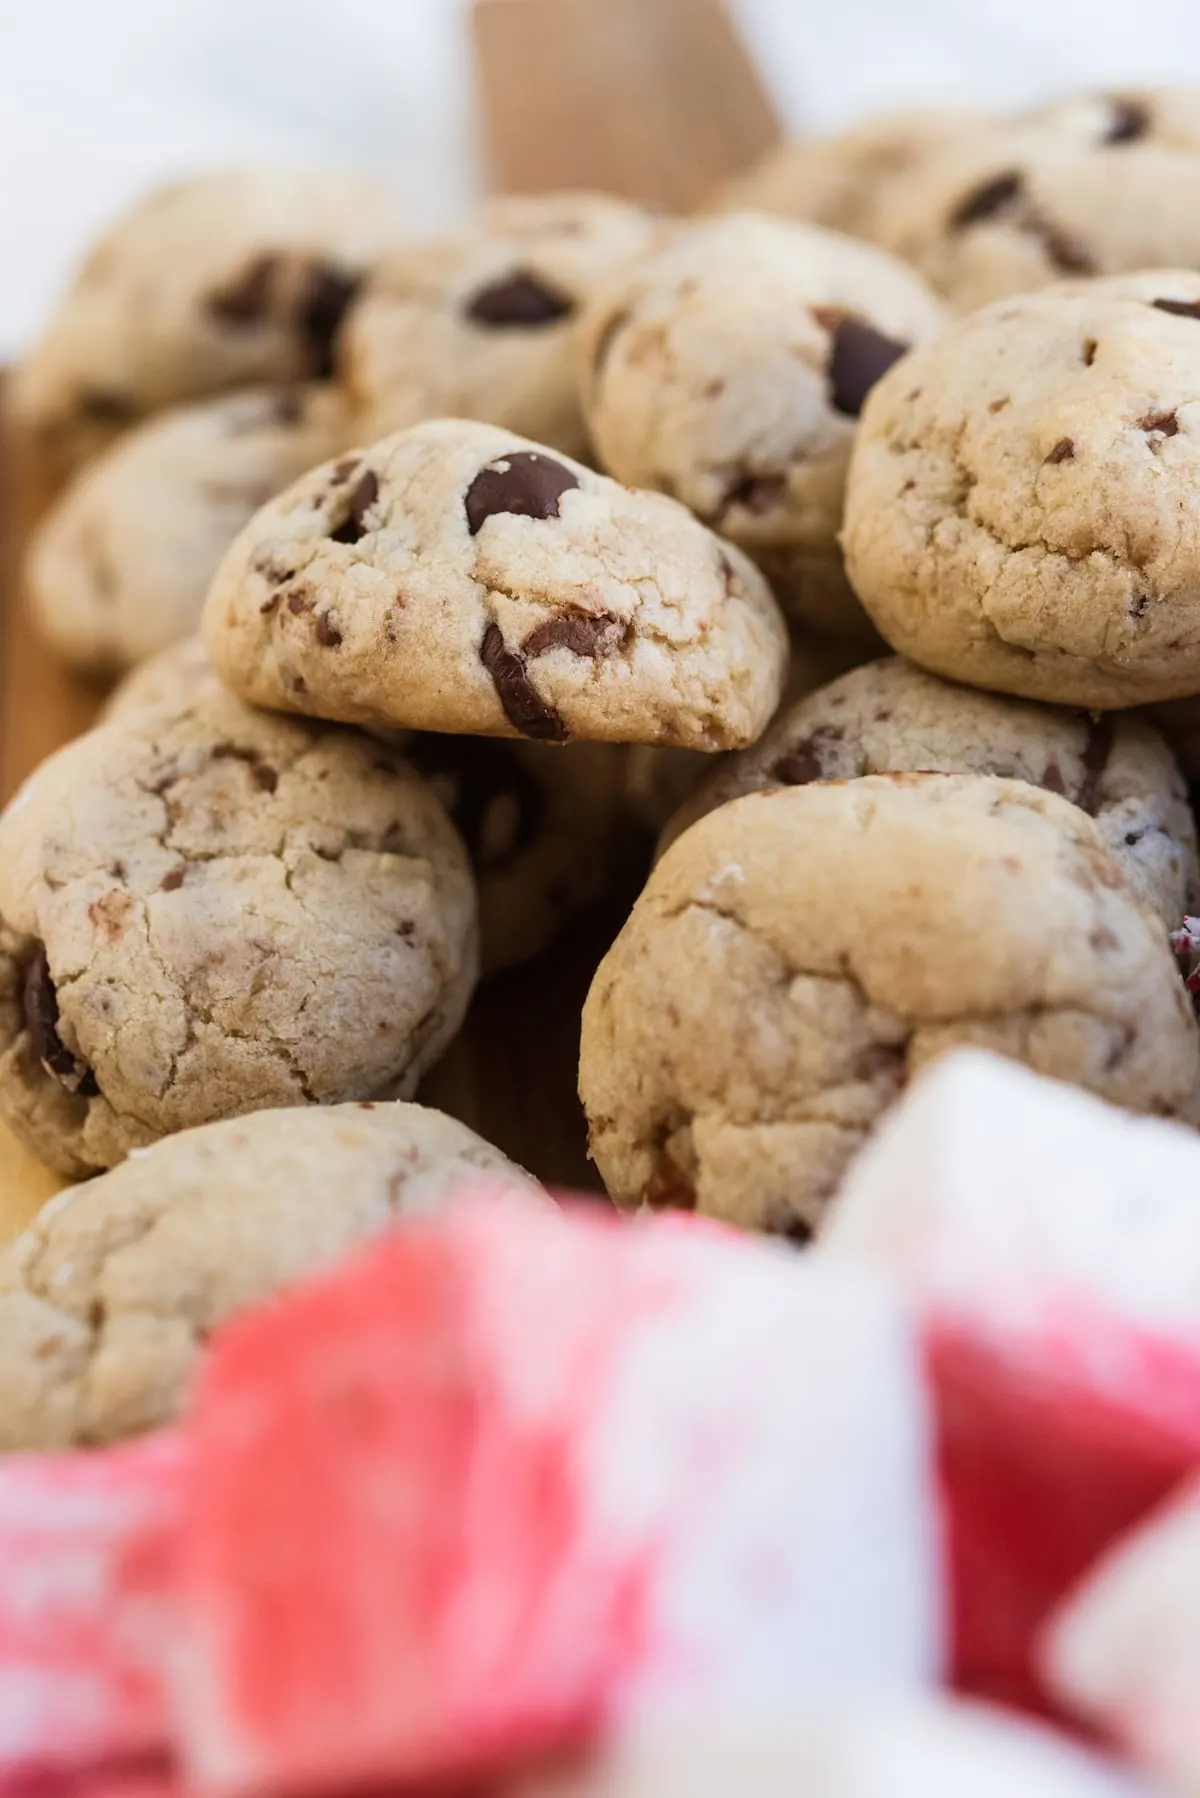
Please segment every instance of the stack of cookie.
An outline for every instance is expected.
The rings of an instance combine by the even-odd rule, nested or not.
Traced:
[[[374,187],[343,178],[219,177],[157,195],[98,247],[14,386],[24,426],[69,479],[30,546],[29,594],[46,634],[77,667],[124,675],[99,728],[44,763],[0,820],[0,1112],[42,1160],[80,1185],[0,1263],[0,1376],[12,1394],[10,1443],[97,1440],[164,1421],[176,1407],[198,1342],[220,1317],[448,1186],[462,1164],[486,1166],[527,1201],[537,1186],[463,1126],[410,1102],[463,1023],[477,978],[536,958],[602,891],[649,823],[660,857],[596,977],[583,1014],[579,1086],[596,1166],[619,1205],[683,1206],[804,1242],[818,1225],[853,1156],[918,1067],[960,1043],[979,1043],[1132,1109],[1200,1123],[1200,1032],[1170,944],[1200,886],[1196,830],[1183,775],[1146,707],[1183,743],[1200,689],[1200,551],[1190,524],[1200,279],[1165,266],[1187,255],[1188,181],[1200,178],[1200,99],[1146,94],[1079,100],[1015,122],[928,114],[785,152],[725,209],[677,222],[595,194],[500,200],[437,240],[406,245]],[[1081,210],[1104,188],[1093,237]]]

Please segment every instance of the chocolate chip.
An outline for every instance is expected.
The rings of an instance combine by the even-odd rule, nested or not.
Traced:
[[[843,730],[837,726],[827,726],[818,728],[795,744],[767,771],[771,778],[785,786],[798,786],[825,779],[827,774],[823,752],[844,738]]]
[[[351,273],[332,264],[316,262],[311,265],[300,307],[300,325],[312,353],[311,371],[317,378],[328,379],[334,374],[334,350],[336,338],[345,314],[363,285],[362,273]]]
[[[261,615],[265,616],[269,616],[278,608],[280,597],[278,593],[270,596],[260,604],[259,609]]]
[[[847,416],[858,417],[868,394],[875,384],[910,346],[882,333],[866,322],[848,315],[841,315],[833,330],[832,351],[828,367],[828,377],[835,410]]]
[[[1123,96],[1112,96],[1109,103],[1111,107],[1110,124],[1101,141],[1106,144],[1112,145],[1133,142],[1145,136],[1150,128],[1151,120],[1149,110],[1142,102]]]
[[[1086,738],[1082,758],[1084,776],[1075,795],[1075,803],[1089,815],[1095,816],[1099,795],[1099,789],[1111,755],[1115,734],[1115,724],[1111,714],[1091,715],[1088,721]]]
[[[309,589],[301,588],[288,595],[287,602],[287,610],[292,614],[298,616],[302,615],[311,609],[311,599]]]
[[[1153,307],[1171,315],[1194,319],[1200,319],[1200,301],[1186,301],[1167,298],[1157,298],[1151,302]]]
[[[548,455],[533,451],[519,451],[500,457],[479,471],[465,494],[464,502],[469,531],[472,536],[476,535],[488,519],[499,514],[513,514],[538,519],[547,519],[559,516],[559,502],[563,494],[578,487],[578,479],[572,471]]]
[[[178,890],[183,886],[186,875],[186,866],[182,864],[166,873],[160,885],[160,892],[170,892]]]
[[[534,628],[521,644],[522,653],[531,660],[561,646],[576,656],[595,659],[611,654],[625,642],[630,632],[629,622],[604,612],[593,614],[571,612],[549,620]]]
[[[462,836],[474,867],[480,873],[496,872],[506,866],[537,838],[544,813],[545,795],[506,742],[422,732],[409,747],[408,759],[432,784]]]
[[[239,327],[260,323],[269,311],[281,264],[280,257],[274,254],[263,254],[253,260],[225,286],[209,294],[206,303],[208,313],[224,325]]]
[[[344,511],[338,525],[327,534],[334,541],[345,544],[354,544],[367,534],[367,528],[364,523],[364,516],[377,499],[379,492],[378,478],[372,469],[366,469],[343,501]]]
[[[1057,464],[1075,459],[1075,445],[1073,439],[1065,437],[1059,440],[1044,459],[1047,464]]]
[[[315,633],[318,643],[325,647],[334,648],[340,646],[343,641],[343,634],[336,624],[332,621],[328,613],[319,613],[316,620]]]
[[[654,1208],[670,1208],[694,1210],[696,1206],[696,1194],[693,1182],[664,1145],[659,1149],[651,1176],[646,1188],[645,1197],[647,1203]]]
[[[1010,170],[992,178],[973,189],[963,198],[950,216],[950,228],[960,230],[996,216],[1007,208],[1023,194],[1024,180],[1020,170]]]
[[[534,328],[554,323],[571,315],[575,309],[575,301],[529,270],[516,270],[489,283],[475,291],[464,307],[465,315],[476,323],[492,327]]]
[[[99,424],[123,425],[134,421],[138,415],[138,408],[131,398],[113,390],[94,388],[79,390],[76,397],[77,408],[87,418]]]
[[[529,679],[523,657],[506,646],[499,627],[491,622],[485,631],[480,650],[480,657],[491,678],[506,717],[523,736],[538,740],[564,742],[569,734],[558,711],[540,696]]]
[[[253,784],[263,792],[273,793],[277,790],[279,776],[277,770],[263,759],[257,750],[231,744],[223,744],[215,747],[211,752],[211,760],[238,760],[247,766]]]
[[[70,1093],[85,1098],[98,1096],[99,1090],[93,1071],[65,1047],[59,1034],[59,1005],[44,946],[39,946],[26,972],[23,997],[24,1018],[34,1050],[43,1066]]]
[[[1031,210],[1020,219],[1021,227],[1038,239],[1051,263],[1059,272],[1086,275],[1096,272],[1094,260],[1076,239],[1041,215]]]
[[[1139,429],[1149,434],[1159,434],[1165,437],[1175,436],[1179,430],[1179,421],[1174,411],[1160,412],[1149,413],[1139,421]]]
[[[791,1217],[775,1233],[799,1247],[807,1246],[812,1240],[814,1235],[814,1227],[802,1217]]]
[[[759,475],[745,472],[729,490],[721,508],[722,513],[736,506],[756,516],[766,515],[778,506],[786,491],[786,478],[782,475]]]
[[[1098,348],[1098,342],[1093,339],[1086,339],[1082,347],[1082,358],[1085,366],[1093,366]]]

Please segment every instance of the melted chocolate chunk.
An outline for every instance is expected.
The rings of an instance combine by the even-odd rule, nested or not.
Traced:
[[[1074,238],[1038,213],[1028,210],[1020,219],[1021,227],[1040,241],[1048,258],[1056,269],[1062,272],[1086,275],[1096,271],[1093,259]]]
[[[40,945],[26,972],[23,997],[25,1021],[35,1053],[43,1066],[69,1092],[79,1097],[90,1098],[98,1095],[99,1089],[93,1071],[65,1047],[58,1032],[59,1008],[56,990],[50,974],[45,948]]]
[[[1073,439],[1065,437],[1059,440],[1045,458],[1045,462],[1049,464],[1057,464],[1075,459],[1075,445]]]
[[[367,534],[367,528],[364,523],[365,514],[377,500],[379,492],[378,478],[372,470],[366,468],[346,497],[344,514],[337,526],[328,533],[331,540],[345,544],[354,544]]]
[[[317,378],[328,379],[334,374],[334,353],[336,338],[345,315],[361,288],[363,281],[362,273],[351,273],[332,264],[315,262],[310,267],[306,288],[302,295],[299,317],[301,327],[311,352],[311,371]]]
[[[568,732],[558,711],[540,696],[529,679],[523,657],[506,646],[499,627],[491,622],[485,631],[480,650],[480,657],[492,680],[505,715],[516,730],[530,739],[560,742],[567,741]]]
[[[1151,303],[1154,308],[1175,316],[1193,319],[1200,319],[1200,301],[1186,301],[1168,298],[1156,298]]]
[[[206,301],[207,312],[222,324],[236,328],[260,323],[270,310],[281,267],[281,258],[275,254],[263,254],[253,260],[225,286],[210,293]]]
[[[343,634],[327,613],[321,613],[316,617],[315,633],[318,643],[324,647],[335,648],[341,645],[343,641]]]
[[[181,865],[167,872],[160,884],[160,892],[170,892],[178,890],[184,885],[186,875],[186,865]]]
[[[1174,411],[1149,413],[1139,421],[1139,429],[1148,434],[1156,434],[1168,437],[1176,435],[1179,430],[1179,421]]]
[[[573,612],[551,619],[536,627],[522,642],[521,650],[526,657],[533,659],[556,648],[564,647],[576,656],[595,659],[611,654],[625,642],[630,632],[630,624],[608,613],[588,614]]]
[[[499,514],[514,514],[542,520],[559,516],[559,502],[563,494],[578,487],[578,479],[571,470],[547,454],[533,451],[518,451],[498,458],[479,471],[465,494],[464,503],[470,535],[476,535],[488,519]]]
[[[949,221],[951,229],[960,230],[996,216],[1006,210],[1024,193],[1024,178],[1019,170],[1010,170],[990,179],[970,191],[953,211]]]
[[[535,328],[555,323],[570,316],[576,308],[573,300],[531,271],[518,269],[489,283],[475,291],[464,307],[465,315],[475,323],[491,327]]]
[[[879,331],[866,322],[848,315],[841,315],[833,327],[832,348],[828,369],[830,389],[835,409],[846,416],[858,417],[869,391],[910,346]]]
[[[1110,758],[1115,734],[1115,726],[1112,714],[1092,715],[1088,720],[1087,733],[1082,759],[1084,776],[1075,795],[1075,803],[1088,814],[1094,816],[1097,808],[1100,786]]]
[[[223,744],[215,747],[211,752],[212,760],[236,760],[246,765],[253,784],[261,791],[272,794],[277,790],[279,776],[277,770],[263,759],[258,751],[231,744]]]
[[[1111,145],[1133,142],[1145,136],[1149,130],[1151,121],[1147,107],[1139,101],[1123,96],[1113,96],[1110,101],[1111,115],[1109,127],[1101,142]]]
[[[474,867],[480,874],[502,870],[536,840],[544,813],[544,793],[511,749],[502,741],[422,733],[411,744],[407,758],[431,782],[462,836]]]

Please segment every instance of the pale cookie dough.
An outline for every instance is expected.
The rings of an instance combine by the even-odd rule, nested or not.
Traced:
[[[957,323],[882,379],[868,400],[852,459],[843,536],[850,579],[890,646],[936,672],[987,688],[1090,708],[1117,708],[1200,693],[1200,515],[1195,504],[1200,454],[1200,275],[1159,271],[1070,286],[997,304]]]
[[[843,132],[811,138],[789,139],[772,149],[753,169],[722,187],[710,204],[719,211],[756,211],[823,226],[868,240],[875,237],[881,215],[886,215],[891,189],[896,180],[982,123],[981,117],[964,109],[922,108],[874,117]]]
[[[775,602],[754,566],[665,495],[632,491],[509,433],[475,423],[442,419],[405,431],[307,475],[258,513],[227,552],[208,596],[202,625],[208,650],[224,682],[254,704],[386,729],[398,727],[565,742],[571,738],[659,743],[709,750],[741,746],[758,736],[778,701],[786,660],[786,632]]]
[[[896,183],[878,241],[915,267],[957,310],[966,312],[1002,297],[1029,292],[1071,276],[1103,275],[1161,267],[1194,267],[1200,263],[1200,155],[1147,140],[1117,138],[1098,143],[1079,142],[1060,124],[1017,123],[964,138]]]
[[[0,1111],[43,1161],[80,1178],[169,1132],[266,1107],[409,1096],[461,1023],[474,981],[477,955],[474,887],[463,846],[434,794],[393,749],[360,735],[254,713],[228,694],[205,694],[189,703],[128,714],[70,744],[35,771],[0,820]]]
[[[663,221],[626,202],[601,195],[571,192],[491,200],[458,229],[440,238],[397,250],[377,269],[348,322],[338,355],[355,414],[357,441],[369,442],[430,418],[459,415],[502,427],[586,460],[588,447],[575,381],[575,350],[580,312],[600,284],[625,262],[652,247],[667,231]]]
[[[700,821],[666,852],[596,976],[583,1013],[580,1078],[593,1158],[617,1203],[685,1206],[748,1227],[807,1237],[857,1149],[918,1067],[959,1043],[991,1048],[1129,1108],[1194,1122],[1200,1119],[1200,1034],[1160,921],[1129,888],[1092,820],[1068,801],[1020,782],[974,776],[907,774],[777,789],[740,798]]]
[[[1132,888],[1174,929],[1194,907],[1200,888],[1196,830],[1180,771],[1162,738],[1140,718],[1072,712],[985,693],[929,675],[899,657],[865,665],[781,710],[758,745],[723,759],[667,825],[660,848],[664,849],[701,816],[751,791],[874,774],[929,771],[1011,777],[1062,795],[1088,813]]]
[[[746,214],[703,221],[611,282],[584,319],[581,380],[587,420],[602,467],[625,484],[670,493],[757,562],[790,619],[813,632],[877,646],[877,639],[847,583],[838,537],[850,451],[863,403],[872,385],[911,345],[934,337],[946,321],[942,306],[913,272],[872,247],[826,231]]]
[[[394,198],[377,179],[353,172],[301,168],[232,170],[175,183],[148,196],[101,239],[83,264],[40,341],[17,372],[10,393],[17,416],[61,469],[75,466],[137,420],[173,404],[258,381],[289,383],[332,374],[335,339],[344,314],[368,271],[401,237]]]
[[[482,974],[489,975],[530,960],[549,945],[569,921],[601,897],[611,884],[615,847],[624,819],[627,751],[613,744],[576,744],[566,747],[397,730],[389,737],[432,787],[465,841],[477,884]],[[223,691],[200,638],[186,639],[133,671],[110,696],[103,714],[109,720],[164,702],[189,701],[199,693]],[[646,751],[650,754],[676,755],[703,768],[710,759],[684,751]]]
[[[118,1169],[60,1195],[0,1257],[0,1452],[101,1443],[163,1426],[175,1418],[203,1342],[229,1315],[334,1262],[394,1221],[435,1212],[459,1189],[545,1202],[541,1188],[497,1150],[451,1117],[419,1105],[392,1103],[267,1111],[186,1131],[134,1155]]]
[[[85,468],[43,519],[33,539],[26,566],[26,585],[35,622],[62,661],[91,674],[123,671],[196,629],[208,585],[225,549],[257,509],[306,470],[336,454],[348,441],[342,396],[325,384],[289,388],[245,390],[163,413],[127,434]]]
[[[712,758],[692,751],[636,746],[627,751],[626,796],[630,813],[637,822],[656,836],[706,775],[715,771]],[[778,717],[793,703],[861,662],[863,654],[847,643],[805,637],[793,632],[790,641],[789,670]]]

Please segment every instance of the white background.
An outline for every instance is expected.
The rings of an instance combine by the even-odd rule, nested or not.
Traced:
[[[477,187],[464,0],[0,0],[0,358],[25,342],[89,237],[128,200],[153,182],[190,169],[253,158],[363,162],[388,171],[400,186],[416,229],[460,213]],[[842,123],[873,107],[938,99],[1000,107],[1094,82],[1200,81],[1200,0],[730,0],[790,123],[814,128]]]

